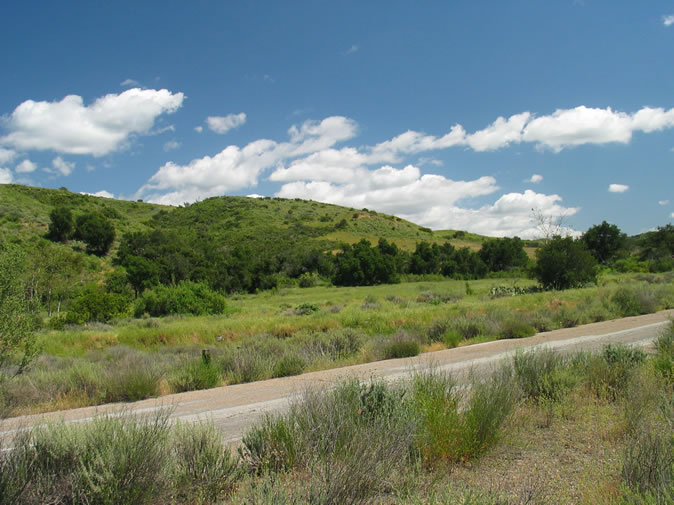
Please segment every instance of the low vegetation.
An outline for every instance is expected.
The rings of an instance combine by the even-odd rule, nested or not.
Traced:
[[[168,411],[150,418],[104,417],[85,425],[55,425],[23,432],[14,439],[12,449],[0,452],[0,504],[60,503],[343,504],[436,504],[465,503],[491,505],[592,503],[597,504],[666,504],[674,501],[674,383],[666,365],[673,360],[674,323],[670,325],[656,343],[653,357],[626,346],[608,346],[599,353],[561,356],[545,350],[520,353],[485,377],[452,377],[434,370],[415,373],[398,383],[348,381],[331,390],[309,390],[284,413],[268,417],[247,433],[236,453],[226,447],[221,434],[208,424],[186,425],[168,423]]]

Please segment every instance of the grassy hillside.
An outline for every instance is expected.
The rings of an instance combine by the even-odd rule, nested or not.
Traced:
[[[449,240],[457,247],[479,249],[486,237],[461,231],[433,231],[396,217],[365,209],[354,209],[311,201],[271,198],[217,197],[182,207],[170,207],[140,202],[117,200],[73,193],[64,188],[56,190],[9,184],[0,186],[0,237],[19,242],[29,241],[46,233],[49,222],[49,213],[55,206],[69,206],[75,215],[97,211],[113,219],[118,239],[126,232],[146,230],[153,227],[196,230],[202,235],[210,236],[224,243],[235,243],[265,241],[281,236],[299,241],[318,241],[328,250],[334,249],[340,243],[354,243],[364,238],[375,244],[381,236],[407,250],[413,250],[418,241],[444,242]]]

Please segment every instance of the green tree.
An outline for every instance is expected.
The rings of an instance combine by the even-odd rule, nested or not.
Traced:
[[[87,245],[87,253],[99,256],[104,256],[109,250],[115,238],[115,230],[111,221],[99,213],[92,213],[78,216],[76,222],[75,238],[84,241]]]
[[[63,242],[70,238],[73,231],[73,217],[70,208],[61,206],[59,207],[55,207],[50,213],[50,223],[48,229],[47,238],[53,241],[59,242]]]
[[[147,288],[151,288],[159,283],[159,268],[156,263],[142,256],[129,256],[127,259],[127,267],[126,269],[128,281],[132,286],[137,297]]]
[[[519,237],[509,238],[505,238],[491,239],[484,243],[478,254],[490,271],[495,272],[509,270],[513,268],[527,266],[528,258],[523,248],[523,242]]]
[[[533,270],[538,281],[546,289],[552,289],[559,290],[580,287],[587,283],[596,281],[596,261],[585,245],[583,241],[568,237],[554,236],[544,245],[536,250],[537,262]]]
[[[0,242],[0,382],[7,377],[6,367],[14,362],[17,366],[14,374],[22,373],[37,354],[36,341],[34,332],[36,324],[33,307],[26,298],[24,286],[21,276],[25,268],[25,261],[18,249],[6,245]]]
[[[586,231],[582,238],[583,242],[595,258],[601,264],[607,264],[617,258],[620,251],[624,249],[626,244],[626,235],[615,225],[603,221],[600,225],[593,226]]]

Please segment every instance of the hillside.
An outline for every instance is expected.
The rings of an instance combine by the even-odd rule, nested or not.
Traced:
[[[402,249],[412,251],[418,241],[442,242],[449,241],[457,247],[467,247],[478,250],[486,237],[459,231],[433,231],[396,217],[365,209],[356,209],[310,201],[273,198],[217,197],[182,207],[170,207],[147,203],[110,199],[71,192],[64,188],[56,190],[9,184],[0,186],[0,238],[23,242],[45,235],[49,221],[49,213],[56,206],[69,206],[75,215],[99,211],[113,220],[118,239],[112,249],[113,255],[121,237],[127,232],[146,231],[154,228],[169,229],[210,238],[220,243],[233,244],[285,241],[316,242],[326,250],[332,250],[342,243],[355,243],[364,238],[375,244],[380,237],[396,243]]]

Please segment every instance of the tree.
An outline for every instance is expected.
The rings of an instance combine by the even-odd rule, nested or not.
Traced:
[[[538,281],[546,289],[552,289],[559,290],[579,287],[596,280],[596,261],[583,242],[569,237],[554,236],[536,251],[537,262],[533,270]]]
[[[87,253],[99,256],[104,256],[109,250],[115,238],[115,230],[113,224],[105,217],[99,213],[79,215],[76,222],[75,238],[84,241],[87,245]]]
[[[156,263],[141,256],[130,256],[127,260],[126,274],[129,282],[133,288],[137,297],[146,289],[159,284],[159,268]]]
[[[518,237],[510,238],[491,239],[484,243],[478,254],[490,271],[495,272],[507,270],[518,267],[522,267],[526,266],[528,259],[527,255],[523,248],[523,241]]]
[[[25,266],[23,257],[17,249],[7,246],[0,242],[0,383],[6,376],[6,366],[13,362],[17,363],[15,374],[21,374],[37,354],[35,331],[35,318],[33,308],[25,296],[24,286],[21,276]]]
[[[615,225],[603,221],[600,225],[596,225],[589,228],[583,236],[582,241],[595,258],[600,264],[606,264],[617,258],[620,251],[625,248],[626,240],[626,235]]]
[[[55,207],[50,213],[50,223],[48,229],[47,238],[53,241],[59,242],[63,242],[70,238],[73,230],[73,217],[70,208],[61,206],[59,207]]]

